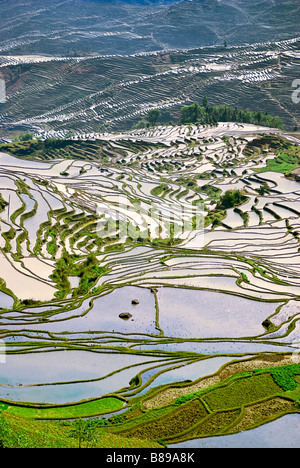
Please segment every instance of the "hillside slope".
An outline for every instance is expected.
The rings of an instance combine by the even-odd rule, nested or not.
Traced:
[[[28,0],[24,2],[17,0],[0,0],[0,54],[41,54],[60,55],[133,53],[145,52],[158,50],[223,44],[224,39],[233,45],[241,44],[290,39],[299,35],[298,21],[299,11],[297,0],[258,0],[254,2],[246,0],[183,0],[178,2],[166,1],[110,1],[70,0],[63,3],[57,0],[45,1]]]

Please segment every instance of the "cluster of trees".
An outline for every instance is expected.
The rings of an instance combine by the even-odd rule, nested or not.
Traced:
[[[17,136],[14,141],[16,142],[21,141],[19,142],[25,141],[29,141],[33,140],[33,134],[31,133],[25,133],[21,134],[18,138]]]
[[[206,95],[202,100],[201,104],[197,103],[189,105],[183,106],[180,111],[180,124],[201,124],[216,125],[220,122],[235,122],[246,123],[274,128],[284,129],[284,125],[282,119],[277,116],[273,116],[269,114],[258,111],[241,110],[236,107],[231,107],[226,105],[218,106],[210,106]],[[170,112],[165,110],[151,109],[145,118],[137,122],[132,128],[146,128],[160,124],[167,123],[172,125],[179,123],[174,121]]]
[[[240,190],[236,190],[232,189],[234,190],[227,190],[224,195],[220,197],[220,200],[218,204],[218,208],[221,209],[228,209],[237,206],[241,204],[247,199]]]
[[[182,124],[193,124],[197,123],[215,125],[219,122],[237,122],[246,123],[265,126],[275,128],[283,129],[284,125],[282,119],[277,116],[273,116],[269,114],[259,111],[255,112],[247,110],[242,110],[224,105],[222,106],[209,106],[207,98],[204,97],[201,104],[197,103],[185,106],[181,109],[181,118],[180,120]]]

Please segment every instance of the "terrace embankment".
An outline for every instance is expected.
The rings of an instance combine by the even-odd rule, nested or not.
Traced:
[[[143,401],[143,406],[148,410],[162,407],[172,403],[178,398],[185,395],[203,390],[223,381],[224,380],[238,373],[248,372],[258,368],[278,367],[288,365],[293,363],[290,355],[262,355],[253,359],[231,363],[226,365],[215,374],[204,378],[191,384],[176,386],[169,386],[166,388],[159,391],[152,396],[150,396]]]

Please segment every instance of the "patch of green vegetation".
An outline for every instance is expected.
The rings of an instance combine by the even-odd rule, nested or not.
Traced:
[[[156,410],[149,411],[148,420],[143,422],[141,417],[134,421],[132,421],[124,425],[121,424],[118,428],[115,428],[114,433],[126,435],[126,437],[134,437],[157,441],[167,439],[177,433],[180,433],[188,429],[197,422],[198,419],[202,419],[207,415],[207,411],[200,400],[196,399],[180,407],[175,407],[172,405],[159,412]],[[153,419],[154,413],[156,413],[156,417]],[[150,414],[153,416],[149,419]]]
[[[261,374],[248,377],[248,376],[236,379],[231,383],[217,388],[205,393],[202,397],[203,400],[213,412],[223,409],[229,409],[239,407],[242,405],[251,403],[282,392],[281,388],[276,384],[270,374]]]
[[[38,406],[21,405],[4,403],[0,403],[0,410],[4,410],[12,414],[26,418],[39,419],[62,419],[79,418],[97,415],[104,414],[120,410],[124,404],[124,400],[111,396],[113,397],[107,397],[80,403],[61,406],[48,406],[44,405]]]
[[[221,196],[219,201],[217,205],[217,209],[222,210],[227,209],[241,205],[241,204],[246,202],[249,199],[239,190],[227,190],[223,196]]]
[[[106,271],[105,267],[101,267],[97,258],[93,253],[88,254],[86,258],[82,261],[75,255],[71,255],[65,250],[64,250],[60,259],[56,263],[56,267],[50,278],[56,283],[58,290],[56,294],[57,298],[62,299],[68,294],[72,292],[69,280],[69,276],[74,276],[79,278],[79,286],[73,292],[73,296],[87,294],[94,287],[96,282]]]
[[[216,210],[211,210],[205,217],[204,222],[204,226],[206,227],[210,225],[212,225],[212,228],[222,225],[222,221],[226,218],[227,212],[226,214],[226,210],[218,210],[214,209]]]
[[[235,410],[220,411],[216,411],[212,414],[199,423],[186,434],[186,437],[191,438],[189,439],[211,436],[221,433],[225,432],[227,427],[231,425],[239,416],[240,412],[240,409],[233,409]],[[179,435],[179,440],[185,435],[181,435],[181,438]]]
[[[77,444],[76,439],[68,437],[68,431],[66,431],[62,425],[55,423],[42,422],[31,420],[7,413],[6,411],[0,411],[0,447],[3,448],[76,448]]]
[[[167,238],[165,239],[157,238],[152,240],[151,245],[155,247],[162,247],[178,245],[178,244],[182,243],[182,239],[178,238]]]
[[[11,250],[11,246],[10,242],[15,238],[17,231],[12,227],[7,231],[2,233],[2,236],[5,240],[5,245],[3,249],[6,252],[10,252]]]
[[[204,223],[205,227],[212,225],[213,228],[221,225],[227,214],[227,209],[234,208],[244,203],[249,199],[239,190],[227,190],[224,195],[220,196],[219,189],[216,189],[213,185],[209,185],[202,187],[202,191],[204,190],[210,197],[214,201],[216,201],[216,205],[214,209],[209,211],[205,218]],[[248,219],[248,215],[239,210],[239,214],[240,214],[245,224],[247,224]],[[236,212],[239,209],[235,208]]]
[[[220,196],[221,192],[221,190],[217,187],[213,186],[215,185],[205,184],[207,185],[202,186],[200,190],[198,190],[207,194],[211,200],[218,200]]]
[[[262,168],[259,172],[266,172],[270,171],[275,172],[279,172],[284,174],[288,174],[297,168],[300,162],[300,157],[296,155],[284,153],[281,153],[273,159],[269,159],[268,158],[266,167]]]
[[[192,394],[184,395],[176,399],[174,403],[176,405],[180,405],[184,404],[193,399],[199,395],[196,393],[190,393]]]
[[[244,272],[241,272],[241,277],[243,282],[247,283],[251,283],[250,282],[247,276]]]
[[[294,374],[290,372],[285,369],[280,369],[276,371],[273,371],[271,374],[273,378],[277,385],[279,385],[284,391],[293,390],[298,387],[297,386],[297,382],[295,381]]]
[[[300,165],[300,150],[299,145],[292,143],[285,138],[273,135],[264,135],[260,137],[248,142],[243,152],[247,157],[259,157],[263,154],[267,155],[270,153],[276,154],[274,158],[269,157],[266,161],[266,166],[257,170],[257,172],[267,172],[269,171],[282,173],[288,175]],[[260,190],[257,190],[262,196],[267,188],[264,183]]]
[[[39,421],[33,419],[25,418],[2,411],[0,411],[0,447],[5,448],[110,448],[161,448],[162,446],[155,442],[138,439],[129,439],[116,434],[104,433],[98,430],[100,424],[98,420],[84,420],[80,419],[73,422],[63,423],[59,422]]]
[[[151,194],[154,196],[159,196],[169,189],[168,185],[166,184],[162,184],[156,187],[151,190]]]
[[[286,138],[271,134],[266,134],[268,135],[263,135],[253,139],[253,140],[247,142],[243,152],[246,156],[251,157],[256,154],[260,155],[263,151],[272,152],[276,154],[284,153],[292,151],[292,154],[299,152],[299,145],[293,144],[288,140]]]
[[[5,211],[3,210],[7,207],[5,206],[8,206],[8,202],[6,202],[3,198],[1,194],[0,195],[0,212]]]
[[[282,390],[287,391],[291,391],[297,389],[298,383],[295,378],[296,375],[300,375],[300,364],[295,364],[278,368],[273,368],[267,369],[267,372],[270,372],[272,377],[273,377],[274,381]],[[262,370],[258,369],[254,371],[255,373],[262,372]]]

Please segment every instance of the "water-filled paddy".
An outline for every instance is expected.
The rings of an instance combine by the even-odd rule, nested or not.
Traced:
[[[170,352],[186,352],[197,353],[207,355],[222,355],[226,354],[232,356],[240,354],[246,354],[286,352],[292,352],[295,350],[290,346],[279,346],[274,342],[267,342],[269,343],[251,340],[240,340],[232,341],[224,339],[218,339],[210,341],[202,340],[204,341],[187,341],[186,338],[183,342],[157,343],[152,343],[134,346],[134,349],[147,351],[152,350],[156,350],[158,349]]]
[[[153,294],[147,289],[132,287],[126,287],[122,288],[118,288],[111,293],[95,300],[93,308],[84,318],[86,328],[90,329],[108,331],[115,331],[123,333],[133,333],[156,334],[158,333],[155,322],[156,318],[155,302]],[[132,317],[124,320],[118,316],[123,313],[129,313]],[[136,299],[140,303],[132,304]]]
[[[263,320],[276,311],[276,307],[280,304],[256,301],[222,293],[203,291],[174,288],[160,288],[158,293],[159,309],[159,325],[163,329],[165,336],[176,336],[182,338],[235,337],[242,337],[259,335],[263,333],[264,329],[262,325]]]
[[[99,396],[117,391],[129,385],[130,380],[139,372],[164,362],[164,360],[159,358],[129,354],[98,353],[86,351],[58,351],[54,352],[44,352],[22,355],[7,355],[5,365],[0,364],[0,377],[1,381],[0,392],[0,398],[22,401],[57,403],[65,403]]]
[[[150,389],[157,386],[169,384],[186,381],[193,381],[198,379],[207,375],[213,374],[223,365],[231,361],[231,357],[216,357],[214,358],[206,359],[193,363],[189,363],[181,365],[176,368],[169,371],[158,376],[153,383],[148,386],[143,392],[144,393]]]
[[[0,309],[12,308],[14,303],[14,299],[10,296],[7,294],[6,294],[1,291],[0,292]]]
[[[0,271],[5,272],[4,274],[7,287],[12,290],[17,297],[21,299],[48,300],[53,299],[56,290],[54,287],[44,283],[33,277],[27,276],[21,273],[18,269],[14,267],[12,263],[2,254],[0,257]],[[20,267],[19,263],[17,267]]]
[[[53,332],[62,332],[67,330],[72,333],[91,331],[100,332],[113,332],[133,334],[137,333],[146,334],[158,334],[156,327],[156,317],[155,300],[153,295],[148,288],[130,287],[126,286],[122,288],[117,288],[110,293],[95,299],[91,305],[89,300],[84,301],[82,305],[76,309],[66,312],[61,312],[52,318],[52,323],[33,323],[29,328],[36,329],[46,329]],[[27,311],[36,314],[40,311],[52,310],[50,306],[43,308],[32,308]],[[132,316],[127,319],[123,319],[118,316],[123,313],[128,313]],[[137,300],[139,304],[132,304],[132,300]],[[23,326],[16,326],[17,329]],[[89,309],[88,313],[84,313]]]
[[[28,168],[36,169],[38,168],[47,170],[48,169],[53,165],[53,163],[37,161],[31,161],[17,158],[6,153],[0,152],[0,162],[1,166],[5,166],[6,170],[8,167],[22,169],[30,169]]]

